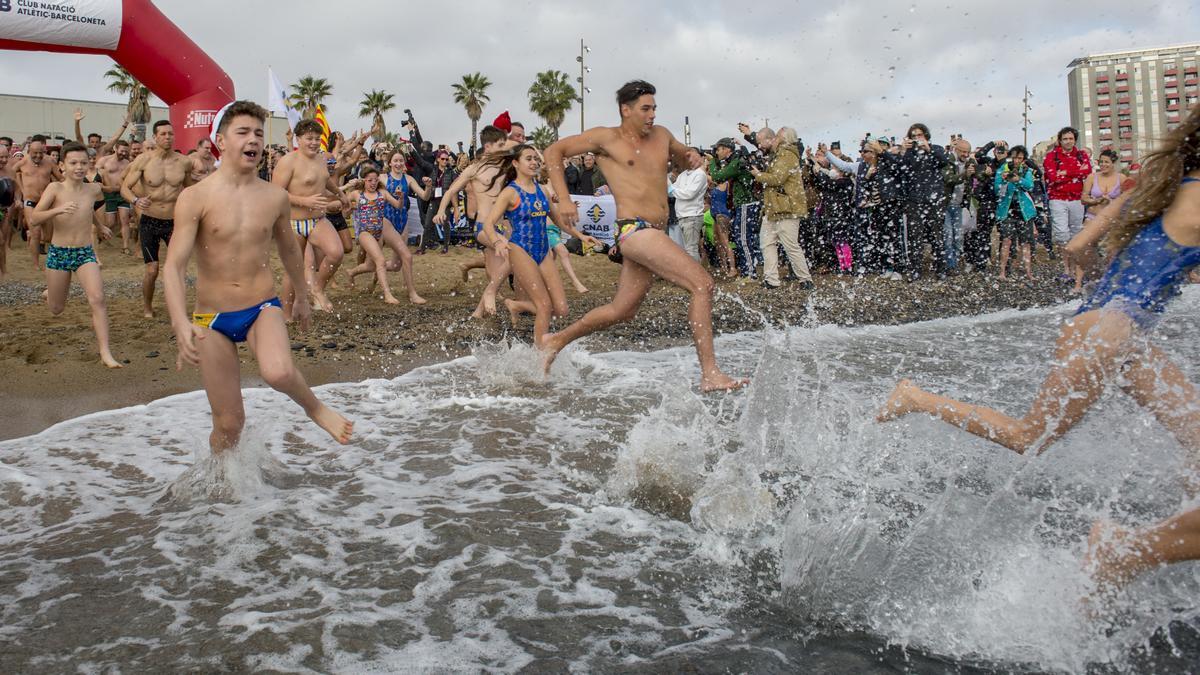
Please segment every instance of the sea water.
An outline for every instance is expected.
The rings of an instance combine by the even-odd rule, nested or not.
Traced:
[[[539,375],[537,353],[522,344],[483,345],[471,357],[419,369],[398,378],[320,387],[320,397],[355,419],[355,441],[337,447],[284,396],[268,390],[246,390],[247,431],[238,451],[214,458],[206,451],[210,419],[202,392],[70,420],[35,436],[0,443],[0,671],[75,672],[210,670],[308,672],[593,671],[912,672],[1031,671],[1102,672],[1189,671],[1200,662],[1200,568],[1190,563],[1150,573],[1102,608],[1082,602],[1091,586],[1080,565],[1089,525],[1101,517],[1129,525],[1151,523],[1189,504],[1183,485],[1185,452],[1153,419],[1114,386],[1079,426],[1041,456],[1022,456],[921,415],[882,425],[872,418],[899,376],[910,376],[931,390],[1021,414],[1048,370],[1052,344],[1069,306],[890,327],[815,327],[741,334],[717,340],[723,368],[754,380],[743,393],[700,396],[695,355],[689,347],[646,353],[591,353],[586,343],[564,352],[548,379]],[[1157,332],[1158,344],[1197,382],[1200,293],[1190,288]]]

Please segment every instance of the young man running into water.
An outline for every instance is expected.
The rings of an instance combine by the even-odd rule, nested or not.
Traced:
[[[217,127],[217,146],[223,157],[222,165],[202,182],[186,189],[177,201],[175,233],[167,255],[164,283],[167,305],[178,346],[177,368],[182,369],[184,362],[198,367],[212,409],[213,426],[209,443],[215,455],[237,446],[244,423],[237,342],[247,342],[258,360],[261,376],[271,387],[288,395],[303,408],[308,416],[342,445],[349,441],[354,424],[318,400],[292,362],[290,344],[270,265],[271,245],[275,245],[287,274],[296,287],[303,287],[303,261],[290,220],[290,200],[287,192],[258,178],[257,165],[264,149],[263,126],[267,111],[252,102],[238,101],[228,108]],[[193,251],[197,254],[196,313],[187,314],[185,275]],[[297,294],[292,315],[306,331],[311,311],[306,294]]]
[[[592,310],[559,333],[548,334],[544,341],[547,372],[558,352],[573,341],[614,324],[632,320],[657,275],[690,292],[689,320],[700,364],[702,391],[731,390],[745,386],[750,381],[733,379],[720,370],[715,359],[712,330],[712,298],[715,285],[710,275],[664,233],[668,218],[667,173],[669,159],[681,166],[689,166],[688,148],[677,141],[667,129],[655,125],[656,107],[654,86],[644,81],[631,81],[616,91],[622,124],[617,128],[598,127],[556,142],[545,151],[552,186],[557,194],[568,195],[563,158],[593,152],[616,201],[615,245],[609,251],[610,257],[622,264],[617,291],[610,303]],[[567,198],[558,206],[565,225],[573,227],[578,220],[578,207]]]
[[[302,253],[309,242],[324,256],[310,288],[318,310],[330,311],[334,308],[325,294],[325,287],[344,254],[342,243],[335,229],[326,217],[326,208],[329,202],[326,193],[341,194],[327,168],[325,155],[321,149],[322,128],[316,120],[307,119],[297,123],[295,131],[298,147],[279,161],[272,176],[272,183],[287,190],[291,207],[291,226]],[[291,316],[291,299],[293,294],[297,297],[308,291],[297,292],[285,276],[284,288],[285,315]],[[307,282],[298,288],[307,289]]]
[[[167,120],[161,120],[152,125],[154,148],[148,149],[131,162],[121,185],[121,196],[140,210],[139,239],[145,265],[142,286],[144,309],[143,315],[147,318],[154,318],[153,299],[159,268],[160,246],[169,244],[173,231],[176,200],[184,188],[191,184],[191,160],[173,150],[174,134],[172,125]],[[133,190],[138,185],[146,194],[139,197]]]
[[[123,252],[130,255],[130,217],[131,205],[121,195],[121,185],[123,176],[131,162],[128,142],[120,138],[116,143],[114,153],[102,156],[96,163],[96,168],[101,178],[104,197],[106,225],[113,231],[119,226]]]
[[[65,307],[72,274],[79,280],[91,308],[93,328],[97,338],[100,361],[109,368],[122,368],[109,351],[109,325],[99,265],[92,246],[92,224],[95,217],[94,205],[104,201],[100,184],[85,182],[89,160],[87,148],[79,143],[67,143],[62,149],[61,166],[65,180],[48,185],[30,216],[31,228],[53,220],[53,234],[46,258],[47,300],[51,313],[57,316]],[[107,227],[101,229],[101,239],[112,235]]]

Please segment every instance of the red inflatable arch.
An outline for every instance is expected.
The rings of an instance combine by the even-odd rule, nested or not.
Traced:
[[[124,67],[156,96],[168,104],[170,120],[175,132],[175,147],[186,151],[207,135],[217,111],[234,98],[234,87],[229,76],[149,0],[0,0],[0,49],[107,55]]]

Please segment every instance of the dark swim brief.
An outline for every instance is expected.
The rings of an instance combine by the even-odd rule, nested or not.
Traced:
[[[619,264],[623,264],[623,256],[620,252],[620,246],[623,241],[637,232],[647,229],[660,229],[640,218],[632,219],[620,219],[615,221],[614,226],[614,243],[608,250],[607,255],[612,262]]]
[[[339,232],[343,230],[349,229],[349,225],[346,220],[343,214],[340,212],[326,213],[326,219],[334,226],[335,230]]]
[[[106,213],[116,213],[119,209],[123,209],[127,210],[131,209],[131,205],[123,198],[119,192],[105,192],[103,201]]]

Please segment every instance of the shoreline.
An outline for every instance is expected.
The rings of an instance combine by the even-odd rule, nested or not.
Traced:
[[[154,319],[141,318],[140,281],[141,259],[123,255],[109,243],[100,248],[110,322],[112,352],[126,367],[110,372],[97,363],[88,307],[75,284],[64,314],[53,318],[39,298],[43,285],[20,250],[10,251],[10,275],[0,280],[0,367],[6,375],[0,383],[0,410],[6,411],[0,441],[33,435],[57,423],[91,413],[143,404],[165,397],[202,389],[195,369],[176,371],[173,338],[159,291]],[[479,255],[471,248],[457,248],[445,255],[433,252],[415,257],[415,284],[430,304],[389,306],[367,291],[361,277],[356,291],[348,288],[344,274],[337,278],[340,287],[328,293],[337,310],[315,314],[312,328],[305,335],[290,329],[295,362],[311,386],[395,377],[417,368],[469,355],[477,344],[509,338],[530,340],[532,321],[527,317],[514,329],[505,310],[482,322],[468,318],[486,281],[480,270],[464,284],[459,265]],[[1039,259],[1035,282],[1000,281],[986,272],[961,273],[944,281],[926,280],[912,283],[834,275],[814,275],[816,287],[810,294],[789,283],[783,289],[767,290],[750,281],[718,280],[713,309],[715,335],[787,326],[896,324],[1057,304],[1071,299],[1057,280],[1057,263]],[[589,337],[592,351],[647,351],[690,344],[686,294],[667,283],[657,282],[634,320]],[[558,328],[611,299],[619,268],[603,256],[571,257],[577,273],[591,291],[580,295],[566,284],[570,316],[555,323]],[[248,348],[240,348],[243,387],[263,386]],[[398,274],[392,274],[393,293],[403,298]]]

